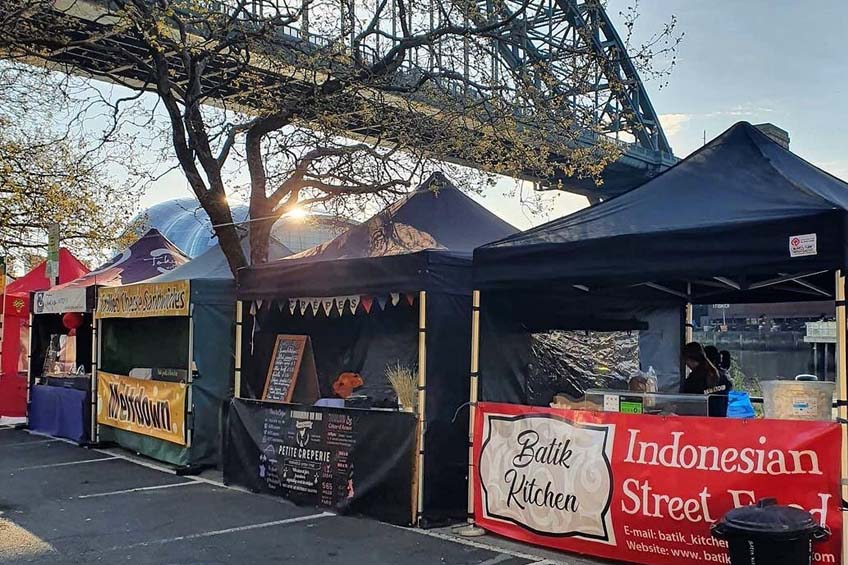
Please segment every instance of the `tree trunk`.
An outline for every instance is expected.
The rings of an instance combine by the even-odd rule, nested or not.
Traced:
[[[236,278],[238,269],[247,266],[247,260],[241,245],[240,232],[234,224],[229,208],[226,203],[220,204],[208,201],[201,203],[212,221],[219,244],[232,273]]]
[[[252,222],[250,232],[250,259],[252,265],[265,264],[268,260],[268,256],[271,232],[274,223],[274,219],[268,220],[260,220]],[[262,215],[263,218],[268,216]]]

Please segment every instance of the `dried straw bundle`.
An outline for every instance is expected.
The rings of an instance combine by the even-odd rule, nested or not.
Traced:
[[[417,382],[417,375],[409,368],[398,363],[394,365],[389,365],[386,369],[385,373],[388,380],[397,395],[399,405],[401,409],[414,412],[417,410],[417,401],[418,397]]]

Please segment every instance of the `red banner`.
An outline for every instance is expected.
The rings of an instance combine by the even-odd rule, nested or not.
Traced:
[[[566,410],[480,402],[475,423],[474,454],[477,467],[474,479],[476,520],[481,527],[510,538],[567,551],[650,565],[677,564],[729,563],[725,542],[711,537],[709,527],[733,507],[747,505],[767,496],[777,498],[779,504],[802,506],[834,533],[828,541],[814,544],[814,563],[840,563],[841,540],[840,483],[840,425],[828,422],[716,419],[693,417],[666,417]]]

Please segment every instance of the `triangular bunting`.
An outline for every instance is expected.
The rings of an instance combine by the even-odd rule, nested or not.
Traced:
[[[331,314],[333,306],[333,297],[327,297],[322,299],[323,311],[328,318]]]
[[[288,300],[289,306],[289,310],[291,315],[294,315],[297,305],[297,299],[291,298]]]
[[[410,293],[406,293],[405,296],[407,302],[411,307],[414,303],[415,298],[414,294]]]
[[[340,317],[343,315],[344,311],[344,307],[345,297],[338,297],[334,298],[337,310]]]
[[[385,295],[381,295],[376,297],[378,307],[382,310],[385,310],[388,300],[386,296]]]
[[[259,299],[261,300],[257,300],[257,310],[260,311],[261,311],[264,301],[265,300]]]
[[[251,302],[250,310],[250,314],[253,316],[255,316],[257,312],[257,307],[256,302]]]
[[[400,300],[400,294],[398,293],[390,293],[391,298],[391,302],[393,306],[397,306]]]
[[[317,316],[322,303],[322,299],[318,297],[313,297],[309,299],[312,308],[313,316]]]
[[[369,296],[361,296],[361,303],[366,313],[370,313],[373,303],[373,297]]]
[[[280,312],[281,312],[284,310],[285,306],[283,302],[277,302],[277,307]]]
[[[360,295],[352,295],[347,297],[349,302],[349,306],[351,313],[355,315],[357,309],[360,302]]]
[[[308,299],[306,298],[300,298],[298,299],[300,312],[301,315],[305,315],[306,310],[309,304]]]

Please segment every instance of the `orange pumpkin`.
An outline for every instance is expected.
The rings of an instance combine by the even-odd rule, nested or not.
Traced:
[[[355,389],[363,385],[363,380],[359,374],[351,372],[345,372],[340,374],[333,384],[333,390],[336,395],[344,399],[349,397]]]

